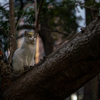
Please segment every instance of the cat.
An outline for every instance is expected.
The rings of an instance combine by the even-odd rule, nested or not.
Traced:
[[[29,33],[28,34],[25,30],[25,34],[24,41],[21,47],[17,49],[14,53],[12,61],[13,61],[12,64],[14,74],[15,73],[19,73],[24,72],[25,68],[26,67],[30,68],[31,65],[32,67],[35,63],[34,56],[35,58],[36,46],[36,37],[34,36],[35,34],[31,32]]]

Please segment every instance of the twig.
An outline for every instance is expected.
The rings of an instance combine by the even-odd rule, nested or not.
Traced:
[[[35,0],[35,19],[37,22],[37,0]]]
[[[22,25],[17,28],[18,30],[25,29],[34,29],[36,28],[32,25],[31,25],[26,24]]]
[[[58,47],[62,45],[64,43],[66,42],[64,41],[67,41],[76,35],[77,35],[76,32],[75,34],[71,34],[60,43],[59,42]]]
[[[100,9],[97,9],[97,8],[93,8],[93,6],[88,7],[88,6],[82,6],[82,7],[85,7],[85,8],[91,9],[91,10],[99,11]],[[81,6],[81,5],[80,5]]]
[[[63,32],[56,29],[52,30],[47,29],[47,28],[42,27],[40,28],[50,32],[57,32],[61,34],[68,35],[70,34]],[[19,27],[18,26],[18,30],[23,29],[35,29],[35,27],[31,25],[29,25],[25,24],[27,25],[23,25]]]
[[[29,6],[27,6],[25,10],[21,16],[17,24],[15,30],[15,34],[17,29],[17,28],[20,21],[26,11]]]
[[[99,11],[100,9],[94,8],[96,5],[90,6],[83,5],[86,3],[82,3],[80,2],[75,0],[75,2],[79,4],[79,6],[86,8],[97,11]]]
[[[24,34],[21,35],[16,38],[19,39],[25,36],[24,35]]]
[[[9,3],[7,3],[3,5],[3,7],[7,5],[9,5]]]

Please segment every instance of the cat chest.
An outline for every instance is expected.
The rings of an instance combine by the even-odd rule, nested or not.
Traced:
[[[33,56],[35,53],[35,48],[31,48],[33,47],[29,48],[24,48],[22,51],[22,55],[31,56]]]
[[[25,50],[21,53],[24,55],[25,55],[29,56],[34,55],[35,51],[33,50]]]

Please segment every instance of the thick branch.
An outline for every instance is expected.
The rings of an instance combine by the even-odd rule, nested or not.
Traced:
[[[3,96],[4,100],[62,100],[69,96],[70,94],[74,92],[81,87],[88,81],[100,72],[100,19],[97,19],[94,21],[81,32],[76,35],[66,43],[65,43],[46,58],[45,62],[40,65],[41,66],[34,67],[27,73],[13,83],[3,94]]]

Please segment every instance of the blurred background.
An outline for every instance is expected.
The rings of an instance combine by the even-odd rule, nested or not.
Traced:
[[[79,32],[81,28],[85,27],[87,25],[97,17],[100,12],[100,0],[45,0],[41,11],[39,29],[37,39],[37,45],[36,43],[37,48],[36,51],[36,55],[35,60],[37,64],[46,54],[46,56],[53,52],[58,47],[64,42],[66,42],[73,36]],[[36,0],[37,3],[35,3],[35,0],[14,0],[14,9],[15,17],[16,37],[16,48],[19,48],[21,45],[23,41],[24,32],[27,30],[29,32],[34,32],[34,28],[36,23],[36,17],[35,8],[37,5],[37,10],[41,1],[42,0]],[[9,0],[0,0],[0,49],[3,53],[3,61],[4,59],[5,63],[9,63],[8,62],[10,51],[9,52],[10,45],[10,40],[9,38],[11,37],[10,33],[10,29],[9,18],[10,20],[9,11]],[[97,75],[95,78],[90,81],[84,86],[74,93],[69,97],[64,100],[100,100],[100,75]],[[0,76],[0,80],[1,82],[1,78]]]

